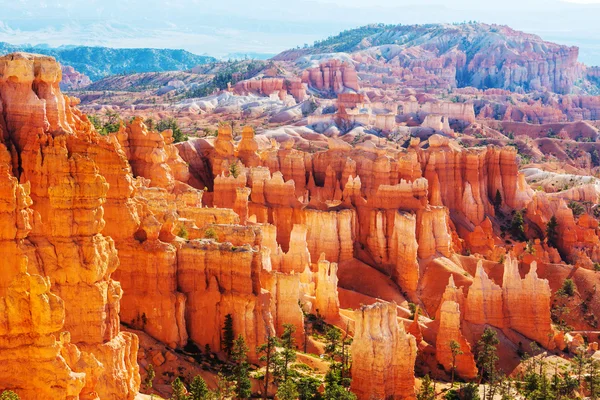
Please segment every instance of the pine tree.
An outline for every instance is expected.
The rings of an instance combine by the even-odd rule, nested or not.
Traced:
[[[460,344],[456,341],[455,340],[451,340],[449,344],[450,349],[451,351],[452,359],[451,386],[453,389],[454,385],[455,377],[456,365],[456,360],[457,356],[463,354],[463,352],[460,348]]]
[[[587,365],[589,361],[586,353],[587,351],[586,347],[582,345],[576,349],[576,353],[573,359],[575,366],[575,371],[579,387],[580,389],[582,386],[582,378]]]
[[[229,169],[230,175],[236,178],[239,176],[239,168],[237,162],[234,162],[229,165]]]
[[[278,341],[277,337],[269,335],[267,338],[267,342],[257,347],[257,353],[261,354],[260,361],[266,362],[266,368],[265,372],[264,385],[263,399],[266,400],[268,395],[268,390],[270,378],[270,374],[274,367],[276,368],[277,353],[276,346],[278,345]]]
[[[209,393],[208,387],[204,379],[200,375],[196,375],[193,379],[190,385],[190,400],[207,400]]]
[[[349,387],[350,379],[349,381],[350,357],[350,345],[352,340],[348,335],[348,329],[346,329],[346,334],[342,338],[342,331],[338,328],[333,326],[328,328],[325,334],[326,340],[325,353],[330,361],[331,363],[331,368],[338,370],[340,374],[341,384],[345,387]]]
[[[591,358],[588,364],[586,381],[590,396],[590,399],[595,400],[600,397],[600,361]]]
[[[296,387],[295,383],[291,379],[287,379],[279,385],[277,392],[277,399],[282,400],[294,400],[298,399],[299,394]]]
[[[209,399],[220,400],[230,399],[234,394],[234,392],[230,381],[219,371],[217,378],[217,388],[209,393]]]
[[[222,347],[226,354],[228,359],[231,357],[231,353],[233,348],[235,337],[233,326],[232,314],[226,314],[223,328]]]
[[[298,382],[296,386],[298,391],[298,400],[318,400],[319,396],[318,390],[322,382],[310,376],[306,376],[301,378]]]
[[[558,230],[557,232],[558,223],[556,217],[553,215],[547,224],[546,229],[546,237],[548,245],[553,247],[555,248],[557,247],[558,237]]]
[[[251,394],[251,382],[249,376],[249,364],[247,361],[247,355],[248,349],[243,338],[240,334],[234,342],[231,357],[235,365],[233,369],[232,377],[235,382],[234,390],[237,398],[242,399],[249,398]]]
[[[521,210],[517,210],[514,215],[511,224],[511,231],[516,240],[522,241],[526,240],[524,222],[523,214]]]
[[[502,197],[500,192],[499,189],[497,189],[494,200],[494,208],[497,213],[499,211],[502,204]]]
[[[351,392],[345,387],[342,384],[342,380],[341,375],[339,369],[334,368],[331,364],[330,368],[325,377],[325,391],[323,395],[323,400],[356,400],[356,395]]]
[[[497,346],[499,343],[496,332],[492,328],[486,327],[481,338],[478,342],[477,362],[479,366],[480,374],[480,382],[486,380],[489,385],[489,391],[488,395],[493,399],[494,386],[498,377],[498,372],[496,366],[498,360],[497,351]],[[484,390],[484,400],[486,399],[486,393]]]
[[[153,381],[155,377],[155,372],[154,368],[152,364],[149,364],[147,370],[147,374],[144,383],[145,386],[147,391],[151,391],[153,386]]]
[[[294,348],[295,343],[294,334],[296,329],[294,325],[288,324],[284,324],[284,331],[281,337],[281,344],[283,348],[282,354],[283,368],[283,380],[286,381],[288,380],[289,365],[296,360],[296,352]]]
[[[185,386],[178,376],[171,384],[172,388],[172,395],[170,399],[173,400],[186,400],[187,398]]]
[[[417,394],[417,400],[435,400],[435,392],[433,386],[432,381],[428,374],[423,377],[421,381],[421,386],[419,391]]]

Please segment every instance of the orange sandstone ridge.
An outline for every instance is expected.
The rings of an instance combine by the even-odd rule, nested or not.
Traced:
[[[461,346],[456,375],[468,381],[478,375],[473,353],[484,326],[496,328],[505,346],[500,362],[512,369],[519,342],[537,341],[543,348],[562,350],[579,339],[560,334],[552,324],[550,309],[554,293],[566,276],[573,276],[581,291],[598,281],[590,266],[600,261],[600,243],[594,218],[576,218],[567,206],[569,195],[534,192],[519,172],[514,147],[463,148],[447,137],[433,134],[425,143],[413,138],[405,149],[386,145],[353,146],[331,137],[326,151],[299,151],[290,140],[259,142],[247,125],[236,142],[231,125],[221,125],[216,139],[197,139],[174,145],[171,131],[155,132],[138,117],[108,136],[100,136],[76,106],[78,101],[60,93],[61,69],[52,58],[26,54],[12,54],[0,58],[0,245],[2,249],[0,296],[0,389],[12,389],[24,399],[134,399],[140,388],[137,335],[120,331],[122,322],[172,349],[181,349],[190,342],[220,352],[223,320],[231,314],[235,334],[244,336],[252,363],[260,362],[255,348],[292,323],[296,328],[296,343],[301,349],[307,337],[303,312],[317,314],[352,335],[352,389],[359,398],[415,399],[415,369],[445,379],[451,371],[451,340]],[[530,229],[543,230],[553,214],[559,222],[558,251],[539,239],[527,246],[501,237],[501,217],[524,208]],[[334,63],[311,70],[303,79],[308,85],[337,92],[354,87],[356,73],[344,64]],[[280,81],[240,84],[235,90],[281,93]],[[409,318],[408,301],[418,305],[422,314]],[[580,319],[577,328],[584,331],[592,326]],[[577,260],[579,268],[561,263],[561,257],[570,262]],[[149,362],[140,354],[142,373]],[[590,196],[584,189],[569,196]],[[493,204],[498,193],[503,204]]]

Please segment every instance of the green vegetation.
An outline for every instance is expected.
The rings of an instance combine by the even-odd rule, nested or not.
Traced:
[[[270,377],[272,371],[278,369],[277,356],[277,349],[278,341],[277,337],[269,335],[267,339],[267,342],[257,347],[257,353],[261,355],[259,360],[266,363],[266,370],[265,368],[263,399],[267,399],[268,387],[269,387]]]
[[[478,341],[476,351],[477,356],[476,359],[477,365],[479,369],[480,381],[484,381],[488,383],[487,388],[487,394],[484,390],[484,398],[494,398],[495,391],[500,378],[500,375],[497,367],[497,363],[499,359],[497,353],[497,346],[499,342],[496,331],[488,327],[486,327],[480,340]]]
[[[186,400],[187,398],[186,390],[185,386],[179,377],[173,381],[171,385],[172,389],[172,395],[170,399],[171,400]]]
[[[372,35],[384,32],[386,30],[395,27],[395,25],[373,24],[352,29],[346,30],[334,36],[331,36],[326,39],[314,42],[314,47],[320,49],[326,48],[336,52],[346,52],[352,50],[365,38]]]
[[[313,377],[308,376],[300,378],[296,385],[296,388],[298,392],[298,400],[318,400],[320,396],[318,392],[321,382]]]
[[[211,95],[213,92],[226,89],[229,84],[234,85],[239,81],[252,78],[260,72],[265,66],[265,61],[253,60],[249,61],[230,61],[214,65],[218,70],[210,81],[191,90],[184,95],[189,98],[203,97]]]
[[[292,379],[283,381],[278,387],[277,394],[277,399],[286,400],[296,400],[299,395],[297,388]]]
[[[533,341],[531,345],[533,357],[528,357],[525,364],[525,369],[517,381],[515,387],[518,393],[525,397],[525,399],[543,400],[562,399],[571,399],[578,398],[575,393],[580,387],[581,378],[577,379],[577,375],[571,374],[576,371],[568,368],[551,365],[551,370],[543,358],[535,357],[540,351],[538,345]]]
[[[223,331],[223,336],[221,342],[222,347],[226,354],[228,359],[231,359],[232,352],[234,345],[235,337],[233,327],[233,320],[231,314],[226,314],[225,319],[222,331]]]
[[[451,375],[451,386],[453,389],[454,385],[456,366],[456,362],[457,356],[458,356],[464,353],[463,352],[460,347],[460,345],[457,341],[453,340],[451,340],[449,344],[449,345],[451,352],[452,359],[451,370],[452,368]]]
[[[0,396],[0,400],[20,400],[20,397],[14,392],[10,390],[4,390]]]
[[[591,162],[593,167],[597,167],[600,166],[600,156],[596,148],[591,153]]]
[[[497,189],[494,200],[494,203],[493,203],[495,211],[497,212],[499,211],[501,206],[502,206],[502,197],[500,192],[499,189]]]
[[[105,136],[111,133],[114,133],[118,131],[121,125],[122,121],[118,113],[113,111],[107,110],[102,118],[95,115],[88,115],[88,120],[92,123],[96,130],[99,134]]]
[[[144,381],[144,385],[147,391],[151,391],[153,386],[153,381],[155,377],[155,372],[154,368],[152,364],[149,364],[147,370],[147,375]]]
[[[239,167],[237,162],[234,162],[229,165],[229,171],[230,175],[236,178],[239,176]]]
[[[247,360],[247,356],[248,348],[244,340],[243,336],[239,335],[237,339],[235,339],[231,353],[231,358],[234,363],[232,374],[230,378],[234,381],[234,391],[238,399],[245,399],[251,397],[251,382],[249,376],[249,370],[250,366]]]
[[[187,141],[188,139],[187,135],[183,134],[183,133],[177,122],[174,118],[168,118],[159,121],[156,125],[156,131],[161,132],[168,129],[172,130],[174,143],[177,143]]]
[[[469,383],[464,385],[458,389],[452,389],[447,392],[444,397],[445,400],[480,400],[479,392],[479,388],[477,384],[473,383]]]
[[[571,201],[568,203],[568,207],[572,210],[574,216],[577,217],[585,213],[585,207],[581,204],[575,201]]]
[[[217,235],[214,229],[213,228],[209,228],[205,230],[204,237],[207,239],[217,239]]]
[[[523,213],[521,210],[517,210],[514,214],[513,218],[511,222],[511,231],[515,239],[521,241],[526,241]]]
[[[435,400],[435,392],[432,381],[429,375],[426,375],[421,382],[421,387],[419,391],[416,396],[417,400]]]
[[[547,224],[546,229],[546,237],[548,245],[549,245],[555,248],[557,247],[558,239],[558,233],[557,229],[558,227],[558,223],[556,217],[553,215]]]
[[[190,396],[190,400],[203,400],[207,399],[209,394],[209,390],[207,385],[205,381],[201,376],[197,375],[193,379],[190,385],[189,392]]]
[[[565,279],[562,286],[559,290],[560,293],[565,295],[569,297],[572,297],[575,293],[575,289],[576,291],[575,285],[572,279],[566,278],[568,279]]]
[[[187,228],[183,225],[182,225],[179,230],[177,234],[177,236],[187,240],[188,238],[188,233]]]

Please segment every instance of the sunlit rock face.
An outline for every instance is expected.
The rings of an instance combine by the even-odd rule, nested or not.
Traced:
[[[365,306],[355,312],[355,334],[352,349],[353,360],[352,369],[352,391],[361,399],[377,398],[394,399],[414,399],[414,366],[417,350],[415,337],[405,332],[404,325],[398,323],[396,307],[396,303],[377,303],[370,306]]]
[[[103,205],[106,201],[109,186],[105,177],[101,175],[95,157],[103,147],[112,147],[107,141],[94,132],[87,119],[71,105],[77,102],[62,95],[59,89],[61,67],[50,57],[16,53],[0,58],[0,102],[3,113],[1,124],[3,149],[1,182],[6,200],[3,214],[7,218],[2,243],[10,250],[2,261],[14,266],[3,270],[2,284],[6,338],[0,349],[4,367],[14,366],[9,375],[21,372],[30,379],[28,383],[15,375],[12,381],[0,382],[3,387],[10,388],[25,398],[75,398],[80,395],[87,398],[118,399],[131,399],[136,395],[140,382],[137,364],[137,337],[120,331],[119,310],[122,288],[110,276],[120,264],[113,239],[102,234],[105,225]],[[60,330],[66,330],[56,342]]]

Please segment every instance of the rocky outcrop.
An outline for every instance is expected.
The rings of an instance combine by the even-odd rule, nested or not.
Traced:
[[[481,262],[479,262],[473,282],[469,289],[466,301],[466,305],[465,320],[479,325],[488,324],[501,328],[505,326],[504,314],[503,295],[502,288],[490,279],[485,271]]]
[[[80,89],[89,85],[92,83],[91,79],[86,75],[77,71],[73,67],[66,65],[61,66],[62,74],[62,80],[60,83],[60,88],[63,90],[75,90]]]
[[[454,365],[456,369],[455,372],[457,376],[463,377],[465,379],[473,379],[478,375],[478,371],[471,348],[471,346],[464,336],[461,331],[461,316],[459,303],[450,300],[442,303],[440,310],[439,330],[436,341],[436,359],[446,370],[451,372]],[[452,344],[457,345],[458,351],[453,354]]]
[[[406,332],[403,324],[398,323],[396,307],[396,303],[377,303],[370,306],[364,306],[359,310],[355,311],[355,333],[351,349],[353,359],[352,368],[352,390],[360,400],[373,398],[400,399],[415,399],[414,382],[414,365],[416,358],[417,347],[415,338]]]
[[[358,77],[354,65],[334,59],[332,59],[320,64],[319,67],[313,68],[303,71],[302,76],[302,82],[308,84],[309,87],[319,91],[338,94],[350,89],[355,92],[359,91]]]
[[[249,355],[251,360],[257,361],[256,347],[264,343],[268,335],[274,335],[275,331],[270,310],[272,298],[270,293],[262,288],[260,277],[262,267],[260,254],[247,245],[238,248],[226,243],[220,244],[210,241],[191,241],[178,251],[178,266],[177,277],[179,290],[186,296],[185,319],[188,325],[189,338],[201,346],[209,345],[213,350],[222,349],[221,337],[223,324],[227,314],[232,316],[235,335],[243,335],[250,350]],[[297,299],[294,304],[300,312]],[[280,293],[284,294],[286,290],[282,288]]]
[[[538,278],[537,273],[537,264],[533,261],[527,274],[523,280],[519,273],[519,261],[507,257],[504,266],[503,284],[504,312],[510,327],[523,335],[536,341],[545,347],[551,349],[555,347],[553,339],[555,333],[552,327],[551,314],[551,291],[547,280]]]
[[[297,78],[271,77],[260,77],[262,78],[245,80],[236,83],[233,89],[235,93],[243,95],[251,93],[269,96],[273,94],[277,95],[279,99],[284,100],[289,93],[297,102],[301,102],[305,100],[307,96],[307,89],[306,84]]]
[[[323,253],[318,262],[318,269],[316,277],[315,294],[315,310],[318,314],[323,316],[325,320],[336,320],[339,316],[339,312],[340,308],[338,294],[338,263],[332,263],[326,260]]]
[[[137,337],[120,331],[119,310],[122,288],[110,277],[119,264],[113,240],[101,234],[105,225],[103,205],[107,200],[108,185],[105,177],[101,175],[94,159],[101,147],[109,145],[95,133],[85,118],[70,105],[75,102],[59,93],[60,67],[52,58],[18,53],[0,58],[0,98],[3,110],[3,140],[11,149],[12,169],[5,177],[11,182],[10,172],[17,175],[23,186],[15,186],[9,197],[16,198],[19,210],[15,225],[30,264],[20,269],[20,282],[9,295],[24,299],[29,296],[29,305],[24,301],[22,318],[30,315],[36,318],[24,332],[34,333],[36,324],[45,326],[45,335],[63,328],[69,332],[62,342],[63,349],[50,337],[40,336],[41,343],[23,342],[21,351],[36,353],[40,363],[35,368],[47,376],[63,376],[57,386],[49,386],[44,395],[51,399],[53,390],[76,394],[84,377],[86,394],[94,392],[103,399],[133,399],[140,385],[137,363]],[[7,342],[0,350],[4,359],[22,360]],[[59,351],[68,362],[76,363],[71,368],[83,372],[79,375],[70,374],[58,355]],[[22,386],[15,390],[25,398],[39,398]],[[35,217],[29,227],[26,206],[33,210]],[[50,279],[26,275],[29,269]],[[25,196],[30,186],[30,200]],[[47,370],[53,364],[57,371]],[[49,352],[39,352],[46,346]]]

